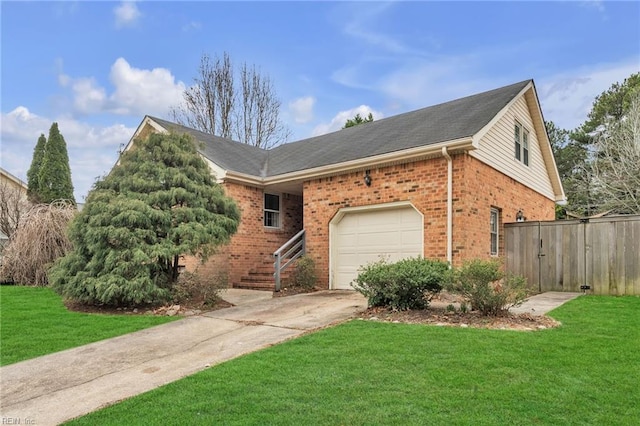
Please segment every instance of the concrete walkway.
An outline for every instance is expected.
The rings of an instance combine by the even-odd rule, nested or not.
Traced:
[[[355,291],[327,291],[276,298],[271,298],[271,293],[231,289],[222,294],[223,298],[237,306],[210,312],[133,333],[6,366],[0,368],[0,417],[4,425],[6,419],[22,424],[55,425],[195,373],[215,364],[297,337],[306,332],[345,320],[366,308],[366,299]]]
[[[566,292],[547,292],[535,295],[529,298],[521,305],[517,307],[512,307],[509,311],[513,313],[527,313],[538,316],[544,315],[551,310],[556,308],[568,301],[573,300],[584,293]]]

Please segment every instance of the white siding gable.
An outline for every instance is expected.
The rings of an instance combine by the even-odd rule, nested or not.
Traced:
[[[524,95],[523,93],[509,106],[480,139],[477,149],[469,154],[528,187],[555,201],[556,197],[554,191],[542,151],[540,138],[535,126]],[[522,160],[517,160],[515,156],[514,129],[516,122],[520,123],[529,133],[529,166],[525,165]],[[542,143],[546,143],[546,135],[545,137]]]

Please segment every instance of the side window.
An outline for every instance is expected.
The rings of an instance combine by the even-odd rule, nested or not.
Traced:
[[[280,228],[280,197],[279,195],[264,193],[264,226],[272,228]]]
[[[495,208],[491,208],[490,215],[490,253],[493,257],[498,255],[498,240],[499,218],[499,210]]]
[[[527,130],[523,130],[522,149],[523,151],[522,156],[522,160],[524,164],[528,166],[529,164],[529,133]]]
[[[517,160],[521,160],[521,129],[522,129],[520,124],[516,122],[514,130],[515,153],[515,157]]]
[[[529,166],[529,131],[525,128],[520,123],[516,121],[514,127],[514,151],[515,159],[522,162],[525,165]]]

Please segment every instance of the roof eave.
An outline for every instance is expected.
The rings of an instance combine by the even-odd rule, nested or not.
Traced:
[[[429,156],[442,156],[442,147],[446,147],[451,150],[470,150],[474,149],[471,136],[458,139],[404,150],[338,163],[267,177],[262,180],[262,183],[266,185],[284,183],[292,181],[305,181],[332,175],[340,174],[356,170],[383,166],[388,164],[397,163],[401,163]],[[232,175],[229,172],[227,176]]]
[[[0,169],[5,177],[19,186],[23,189],[27,191],[28,187],[26,183],[3,168],[0,168]]]

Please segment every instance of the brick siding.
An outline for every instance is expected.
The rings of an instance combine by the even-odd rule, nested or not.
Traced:
[[[329,223],[340,208],[404,201],[410,201],[424,216],[424,257],[446,260],[447,232],[447,161],[440,157],[370,170],[372,184],[368,188],[364,183],[364,172],[360,171],[332,177],[311,180],[304,183],[303,191],[305,224],[308,254],[315,260],[321,287],[329,288]],[[490,234],[489,229],[490,209],[494,207],[500,210],[499,249],[503,255],[502,232],[502,223],[513,222],[518,209],[522,209],[529,220],[549,220],[554,218],[554,202],[466,154],[453,155],[453,264],[457,265],[467,258],[490,258]]]
[[[229,244],[218,248],[218,254],[211,256],[209,260],[203,264],[193,257],[187,257],[183,260],[187,270],[192,271],[197,270],[201,276],[215,278],[221,273],[226,274],[229,286],[240,281],[241,276],[246,275],[248,271],[267,261],[272,259],[272,254],[276,250],[290,238],[302,229],[302,197],[291,194],[281,194],[281,221],[282,225],[281,229],[264,228],[263,223],[263,189],[240,184],[227,182],[223,184],[226,194],[235,200],[241,212],[241,220],[237,232],[232,238]]]

